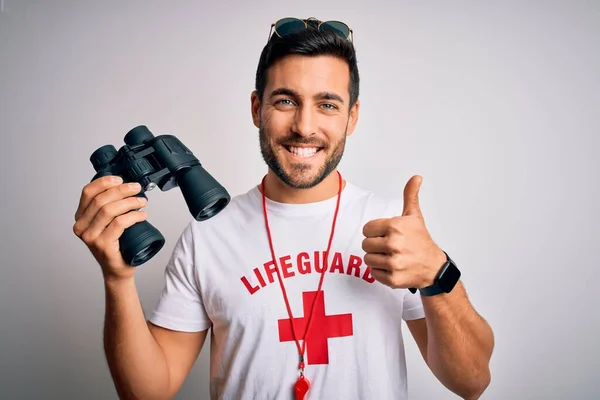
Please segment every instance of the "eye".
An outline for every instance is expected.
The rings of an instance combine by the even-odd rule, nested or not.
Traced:
[[[275,102],[276,105],[283,105],[285,106],[289,105],[293,105],[293,102],[289,99],[280,99]]]
[[[335,110],[339,108],[335,105],[331,103],[327,103],[320,105],[328,110]]]

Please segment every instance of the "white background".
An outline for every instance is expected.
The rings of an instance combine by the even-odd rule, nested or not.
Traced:
[[[4,1],[0,21],[0,99],[1,167],[0,396],[9,399],[116,399],[102,350],[104,295],[99,268],[83,243],[71,232],[81,188],[94,176],[89,156],[96,148],[109,143],[119,147],[127,130],[144,123],[156,134],[172,133],[182,140],[233,196],[258,183],[266,170],[259,151],[257,133],[250,116],[250,99],[258,58],[274,20],[288,16],[343,20],[352,26],[359,59],[362,110],[358,127],[350,140],[340,169],[348,180],[386,196],[401,196],[406,181],[415,173],[424,176],[420,200],[432,236],[458,261],[470,299],[495,330],[496,346],[492,362],[492,382],[483,399],[598,399],[600,314],[597,310],[600,166],[597,157],[600,146],[600,3],[591,1],[507,1],[487,2],[308,0],[300,2],[186,1]],[[179,190],[149,193],[148,218],[168,239],[164,250],[136,273],[140,297],[147,314],[155,305],[162,285],[163,269],[176,238],[191,218]],[[425,367],[411,338],[407,336],[410,399],[455,399]],[[208,343],[178,398],[206,399],[208,395]]]

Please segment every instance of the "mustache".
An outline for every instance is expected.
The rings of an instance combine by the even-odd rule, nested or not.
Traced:
[[[277,142],[278,145],[287,146],[302,145],[326,148],[329,146],[326,142],[317,139],[311,138],[306,138],[296,135],[292,135],[287,137],[278,139]]]

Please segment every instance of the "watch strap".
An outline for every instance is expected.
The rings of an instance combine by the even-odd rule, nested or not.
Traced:
[[[436,281],[431,285],[427,287],[419,289],[418,289],[423,296],[432,296],[444,293],[444,290],[438,285],[437,280],[438,277],[436,277]],[[447,259],[446,263],[440,268],[443,269],[448,263],[452,262],[448,254],[444,250],[444,254],[445,254]],[[418,290],[415,288],[409,288],[409,291],[414,294]]]
[[[444,292],[440,286],[436,283],[434,283],[434,284],[424,288],[420,289],[420,291],[421,295],[426,296],[432,296],[440,294]]]

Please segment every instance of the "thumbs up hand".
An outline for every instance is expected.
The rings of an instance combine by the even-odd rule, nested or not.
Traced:
[[[363,228],[363,234],[365,238],[362,243],[362,247],[365,252],[364,261],[371,269],[371,275],[379,282],[393,288],[422,288],[433,284],[435,276],[446,260],[446,256],[442,249],[435,244],[426,228],[419,202],[419,192],[423,177],[417,176],[412,177],[407,183],[404,190],[404,203],[402,215],[390,218],[376,219],[365,224]]]

